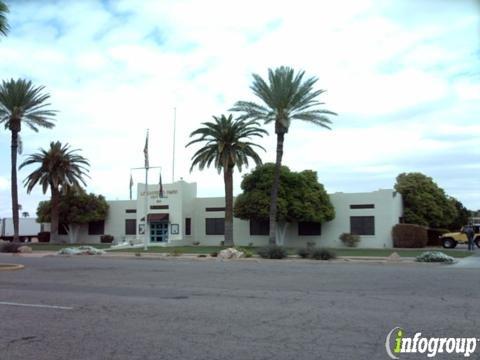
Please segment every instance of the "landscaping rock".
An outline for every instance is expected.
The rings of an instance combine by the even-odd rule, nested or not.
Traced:
[[[242,258],[245,256],[244,253],[234,248],[227,248],[229,249],[225,249],[219,252],[217,256],[218,259],[235,259]]]
[[[28,246],[20,246],[17,251],[19,252],[17,253],[32,253],[32,248]]]
[[[101,255],[105,254],[105,251],[89,246],[79,246],[81,247],[76,247],[64,248],[58,251],[57,255]]]
[[[387,260],[390,261],[394,262],[398,262],[402,259],[401,258],[397,252],[393,252],[390,256],[387,257]]]

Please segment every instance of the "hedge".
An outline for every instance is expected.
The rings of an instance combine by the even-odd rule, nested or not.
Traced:
[[[411,224],[398,224],[393,227],[392,232],[393,243],[394,247],[399,248],[422,248],[426,246],[428,242],[427,228],[419,225]]]

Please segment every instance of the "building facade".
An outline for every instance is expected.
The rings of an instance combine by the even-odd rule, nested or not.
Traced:
[[[220,245],[224,238],[224,227],[225,203],[223,197],[198,198],[196,183],[188,183],[182,180],[163,186],[163,196],[160,196],[159,185],[149,185],[147,190],[144,184],[138,184],[136,200],[116,201],[109,201],[109,212],[105,221],[89,224],[81,229],[78,237],[82,242],[89,243],[100,242],[100,237],[105,234],[113,235],[115,243],[143,244],[145,235],[149,245],[174,246],[198,244],[203,245]],[[293,223],[280,225],[278,238],[283,240],[284,246],[301,247],[312,241],[316,246],[335,247],[343,247],[339,237],[342,233],[356,233],[362,237],[358,247],[371,248],[393,248],[391,228],[402,220],[403,210],[401,195],[392,190],[379,190],[367,193],[334,193],[329,196],[336,212],[335,220],[324,223]],[[259,246],[268,244],[268,221],[251,221],[234,218],[234,240],[236,245],[243,246],[250,245]]]

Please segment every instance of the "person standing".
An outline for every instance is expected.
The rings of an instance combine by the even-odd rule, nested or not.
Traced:
[[[463,232],[466,234],[468,241],[468,249],[469,251],[473,251],[474,249],[474,243],[473,241],[475,233],[472,225],[469,225],[465,227]]]

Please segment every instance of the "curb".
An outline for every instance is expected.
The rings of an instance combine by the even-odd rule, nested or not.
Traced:
[[[24,265],[18,264],[10,264],[0,263],[0,271],[11,271],[20,270],[24,268]]]

